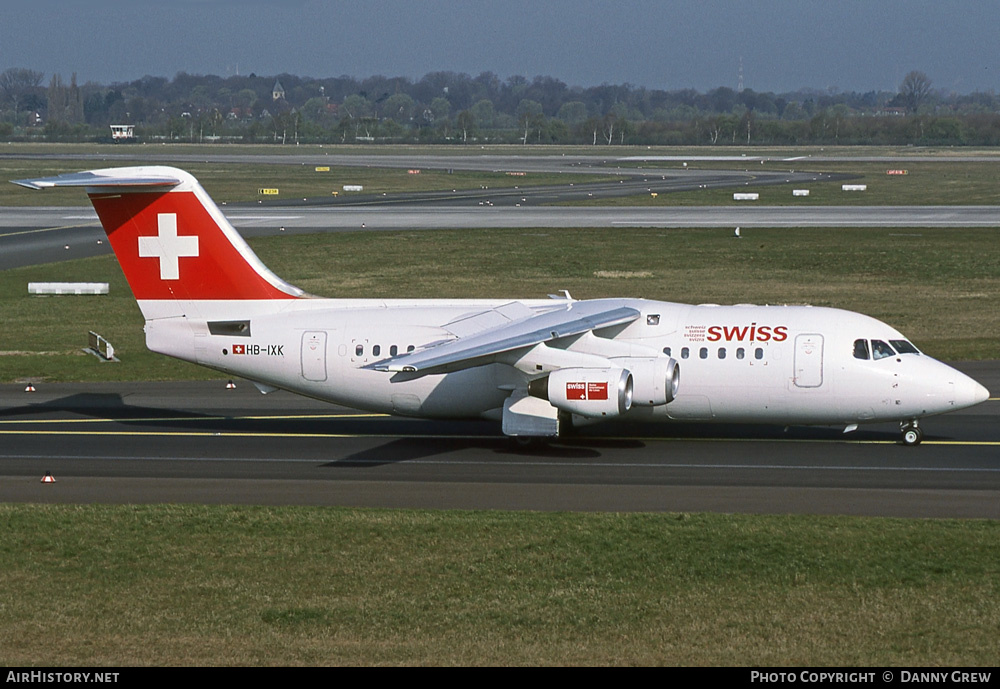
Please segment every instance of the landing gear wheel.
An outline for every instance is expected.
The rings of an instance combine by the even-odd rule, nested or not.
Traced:
[[[544,437],[530,436],[513,436],[512,439],[514,448],[519,451],[533,451],[541,449],[548,445],[548,438]]]
[[[921,443],[923,436],[923,432],[918,426],[903,426],[902,431],[901,440],[904,445],[909,446],[919,445]]]

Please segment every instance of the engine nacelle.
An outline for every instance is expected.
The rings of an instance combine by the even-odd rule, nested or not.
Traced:
[[[667,404],[675,399],[679,388],[680,370],[678,363],[671,357],[639,358],[614,358],[613,362],[622,366],[632,373],[634,382],[633,403],[639,406],[659,406]]]
[[[604,418],[622,415],[631,408],[633,396],[633,377],[629,371],[618,367],[600,369],[570,368],[555,370],[546,378],[530,381],[528,388],[529,394],[547,400],[558,409],[589,418]]]

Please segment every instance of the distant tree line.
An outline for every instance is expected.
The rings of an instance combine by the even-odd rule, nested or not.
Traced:
[[[842,92],[805,89],[781,94],[718,87],[704,93],[691,89],[667,91],[626,84],[574,87],[550,76],[501,78],[489,71],[476,75],[434,71],[415,81],[407,78],[376,76],[360,79],[346,76],[318,79],[290,75],[225,77],[179,73],[172,79],[149,76],[130,82],[104,85],[51,74],[46,86],[44,73],[24,68],[12,68],[0,73],[0,140],[87,141],[109,139],[111,124],[133,124],[139,140],[196,142],[335,143],[377,142],[470,144],[485,143],[620,145],[693,145],[918,144],[990,146],[1000,144],[1000,98],[992,92],[958,94],[935,91],[925,73],[907,73],[897,91]]]

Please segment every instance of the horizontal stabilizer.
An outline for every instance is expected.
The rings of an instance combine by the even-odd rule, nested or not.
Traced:
[[[141,175],[137,176],[109,174],[116,171],[112,169],[99,172],[91,171],[72,173],[51,177],[31,179],[13,180],[12,182],[26,188],[38,190],[56,187],[88,187],[92,188],[119,187],[170,188],[180,184],[181,180],[176,177],[156,175]]]

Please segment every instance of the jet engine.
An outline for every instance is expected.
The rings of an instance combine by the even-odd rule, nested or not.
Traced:
[[[634,380],[633,403],[640,406],[659,406],[667,404],[675,399],[678,391],[680,378],[680,367],[673,358],[665,357],[653,358],[619,358],[613,359],[614,363],[619,364],[632,373]]]
[[[529,395],[547,400],[558,409],[589,418],[602,418],[618,416],[625,413],[631,408],[633,396],[633,376],[628,370],[618,367],[611,367],[602,369],[568,368],[553,371],[548,377],[531,381],[528,387]]]

